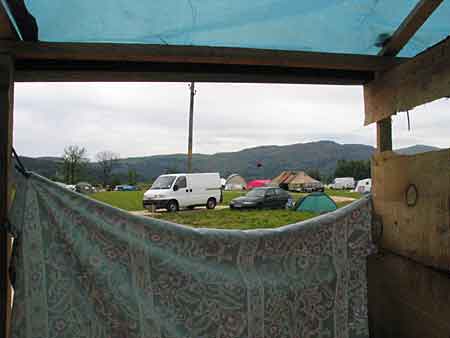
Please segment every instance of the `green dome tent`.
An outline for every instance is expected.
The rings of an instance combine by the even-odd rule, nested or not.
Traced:
[[[299,212],[304,211],[316,213],[320,214],[333,211],[337,209],[336,203],[326,194],[322,192],[314,192],[300,199],[296,205],[295,204],[294,210]]]

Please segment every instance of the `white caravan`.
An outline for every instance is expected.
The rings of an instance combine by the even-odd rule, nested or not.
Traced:
[[[333,182],[330,186],[331,189],[354,189],[355,185],[355,181],[353,177],[342,177],[340,178],[335,178]]]
[[[363,193],[370,193],[371,191],[372,183],[371,178],[366,178],[368,179],[363,179],[358,181],[356,187],[354,191],[356,192]]]
[[[209,209],[214,209],[216,205],[220,202],[222,197],[221,182],[219,173],[197,173],[193,174],[172,174],[162,175],[158,177],[149,190],[144,193],[143,202],[144,208],[153,210],[155,209],[164,208],[172,212],[177,211],[181,208],[192,208],[196,206],[205,206]]]

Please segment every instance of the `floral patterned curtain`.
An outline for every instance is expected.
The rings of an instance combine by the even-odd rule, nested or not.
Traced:
[[[196,229],[154,219],[135,216],[67,190],[33,173],[29,178],[18,178],[15,200],[10,216],[15,242],[13,261],[14,296],[12,334],[13,338],[85,338],[176,338],[229,338],[324,337],[347,338],[368,337],[367,304],[366,258],[373,250],[370,231],[371,217],[370,199],[365,198],[335,212],[300,223],[269,230],[238,231],[234,230]]]

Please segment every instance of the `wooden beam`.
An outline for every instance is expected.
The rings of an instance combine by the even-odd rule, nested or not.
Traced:
[[[13,54],[16,60],[16,81],[154,81],[237,82],[329,84],[355,85],[367,83],[373,79],[374,72],[389,69],[406,60],[398,58],[359,55],[268,50],[236,48],[179,46],[156,45],[116,44],[6,42],[0,44],[0,52],[8,52]]]
[[[0,53],[10,53],[18,60],[50,60],[54,62],[63,61],[103,61],[136,62],[199,63],[207,64],[232,65],[275,66],[280,67],[346,70],[363,71],[383,71],[403,63],[408,58],[378,57],[380,56],[348,54],[273,50],[241,48],[194,46],[151,45],[141,44],[84,43],[54,43],[32,42],[5,42],[0,44]]]
[[[376,79],[364,85],[365,125],[384,119],[401,111],[411,110],[415,107],[441,98],[450,96],[450,36],[448,38],[419,55],[392,69],[380,74]]]
[[[380,56],[393,56],[397,55],[419,29],[442,2],[444,0],[420,0],[394,33],[387,43],[379,53]]]
[[[190,46],[153,45],[133,44],[91,43],[58,43],[26,42],[14,42],[2,41],[0,45],[0,53],[11,53],[16,60],[43,61],[50,61],[56,64],[61,63],[78,61],[85,62],[120,62],[190,64],[240,65],[245,66],[267,66],[291,68],[300,68],[363,71],[375,72],[389,69],[407,60],[402,58],[383,57],[364,55],[306,52],[272,50],[240,48]]]
[[[450,275],[423,266],[410,260],[388,253],[369,257],[368,262],[368,302],[370,338],[450,338]]]
[[[19,40],[18,34],[14,28],[4,7],[0,1],[0,40]]]
[[[16,61],[15,81],[22,82],[56,82],[60,81],[69,82],[128,82],[148,81],[161,82],[236,82],[259,83],[287,83],[353,85],[362,84],[373,79],[373,72],[363,71],[296,68],[269,66],[256,66],[225,64],[226,65],[185,63],[168,63],[104,62],[60,62],[56,63],[47,61]]]
[[[11,157],[13,118],[12,109],[13,111],[13,88],[14,84],[13,77],[13,71],[14,67],[12,58],[8,56],[0,55],[0,151],[0,222],[3,227],[6,220],[11,196],[10,191],[9,171],[11,162]],[[8,276],[8,269],[9,253],[11,242],[10,237],[2,226],[0,229],[0,335],[3,337],[8,337],[8,324],[10,319],[11,291]]]
[[[391,117],[387,118],[377,122],[377,151],[380,152],[388,151],[392,151],[392,124]]]

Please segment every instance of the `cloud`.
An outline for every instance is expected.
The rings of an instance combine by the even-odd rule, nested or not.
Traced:
[[[15,90],[14,143],[19,153],[30,156],[61,156],[65,145],[76,144],[86,147],[90,157],[103,150],[111,150],[118,153],[123,157],[186,152],[187,142],[189,92],[188,83],[17,83]],[[375,145],[375,125],[363,127],[363,108],[362,87],[352,86],[224,84],[196,83],[194,125],[194,152],[211,153],[238,150],[254,146],[273,144],[288,144],[328,139],[343,143],[359,143]],[[407,132],[404,128],[405,122],[403,114],[394,118],[394,146],[402,146],[420,143],[443,147],[448,145],[447,131],[450,118],[448,101],[444,100],[418,108],[412,112],[413,132]]]

